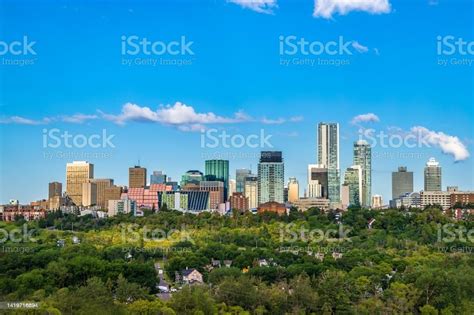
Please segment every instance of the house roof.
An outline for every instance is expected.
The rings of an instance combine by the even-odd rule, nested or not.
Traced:
[[[182,271],[182,275],[184,276],[188,276],[190,274],[194,271],[200,272],[198,271],[194,268],[190,268],[192,269],[186,269]]]

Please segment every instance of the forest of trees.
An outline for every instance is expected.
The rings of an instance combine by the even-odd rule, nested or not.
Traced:
[[[97,219],[90,216],[80,217],[54,212],[39,221],[27,222],[19,218],[13,223],[0,223],[4,236],[13,231],[28,231],[29,235],[20,241],[6,237],[1,245],[0,258],[0,301],[37,301],[40,307],[35,310],[15,310],[10,313],[47,314],[444,314],[474,314],[474,278],[473,237],[474,222],[472,216],[457,222],[436,208],[375,211],[351,207],[347,212],[320,212],[317,208],[302,212],[292,209],[288,215],[239,213],[227,216],[205,213],[194,215],[173,211],[147,212],[143,218],[122,215],[106,219]],[[158,298],[156,261],[163,265],[168,283],[173,284],[175,273],[187,268],[195,268],[204,275],[204,284],[183,286],[167,300]],[[209,268],[212,259],[233,261],[231,267]],[[258,261],[263,259],[270,263],[261,267]]]

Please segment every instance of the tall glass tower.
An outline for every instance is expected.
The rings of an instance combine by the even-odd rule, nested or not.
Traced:
[[[442,189],[442,178],[441,167],[438,162],[434,158],[430,158],[428,162],[427,161],[426,166],[424,170],[424,191],[441,191]]]
[[[228,196],[229,182],[229,160],[205,160],[205,176],[207,181],[220,181],[224,183],[224,200],[227,200]]]
[[[281,151],[262,151],[258,167],[258,204],[269,202],[273,202],[284,203],[284,165]]]
[[[336,123],[322,123],[324,122],[318,124],[318,137],[317,135],[318,143],[317,147],[318,157],[318,164],[323,165],[328,171],[328,197],[331,203],[340,203],[340,178],[339,155],[339,125]]]
[[[248,169],[237,169],[236,172],[236,192],[244,193],[245,183],[245,178],[249,176],[251,173],[252,172]]]
[[[362,182],[361,201],[361,205],[365,207],[371,207],[371,156],[371,146],[364,140],[360,140],[354,143],[354,160],[353,164],[361,167],[362,171],[361,178]]]

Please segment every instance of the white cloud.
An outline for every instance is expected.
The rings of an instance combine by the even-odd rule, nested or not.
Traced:
[[[74,114],[76,115],[68,116],[62,116],[62,121],[72,123],[76,123],[80,124],[86,122],[84,121],[96,119],[99,117],[96,115],[92,115],[78,114]]]
[[[13,116],[8,118],[2,119],[0,119],[0,124],[13,124],[32,125],[37,125],[48,124],[53,119],[48,118],[44,118],[41,120],[34,120],[18,116]]]
[[[351,122],[353,124],[363,123],[368,122],[379,122],[380,120],[378,116],[373,113],[368,113],[366,114],[361,114],[354,117]]]
[[[313,15],[315,17],[320,17],[328,19],[332,18],[333,14],[337,13],[341,15],[345,15],[352,11],[361,11],[366,12],[372,14],[378,14],[389,13],[391,10],[391,6],[388,0],[315,0],[315,5]]]
[[[236,123],[248,121],[251,118],[241,111],[237,112],[233,117],[225,117],[217,115],[211,112],[205,113],[197,113],[193,107],[177,101],[174,105],[161,106],[157,110],[153,110],[148,107],[142,107],[136,104],[130,103],[126,103],[122,108],[122,112],[118,115],[102,113],[103,118],[111,121],[117,124],[123,125],[130,121],[158,123],[172,125],[188,125],[220,123]]]
[[[298,122],[303,121],[303,116],[293,116],[295,117],[290,117],[289,121],[292,122]]]
[[[287,121],[283,118],[273,119],[269,119],[265,117],[263,118],[262,118],[261,122],[264,124],[282,124],[286,122]]]
[[[411,132],[422,138],[432,145],[440,148],[443,153],[448,154],[453,156],[455,161],[459,161],[466,160],[470,155],[470,154],[467,148],[458,137],[445,134],[446,133],[433,131],[421,126],[415,126],[410,129]]]
[[[273,9],[277,8],[278,7],[277,2],[276,0],[228,0],[228,2],[233,3],[239,5],[244,8],[250,9],[256,12],[260,13],[269,14],[273,14]]]
[[[352,47],[358,51],[360,53],[367,53],[369,50],[369,48],[363,45],[356,41],[352,41]]]

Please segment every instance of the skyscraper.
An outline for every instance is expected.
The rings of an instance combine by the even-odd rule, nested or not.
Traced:
[[[365,207],[370,207],[372,202],[371,193],[371,177],[372,173],[371,166],[371,158],[372,158],[370,145],[364,140],[359,140],[354,143],[354,165],[358,165],[361,166],[362,172],[362,184],[361,201],[361,205]]]
[[[441,191],[442,189],[442,176],[441,167],[439,166],[439,162],[436,161],[435,158],[430,158],[428,162],[427,161],[426,166],[424,170],[424,191]]]
[[[413,172],[408,172],[407,167],[399,166],[397,172],[392,172],[392,199],[395,199],[408,192],[413,192]]]
[[[358,206],[362,205],[362,167],[359,165],[354,165],[346,169],[344,180],[344,185],[348,186],[349,192],[349,205]]]
[[[97,204],[97,186],[94,182],[89,181],[82,184],[82,205],[88,207],[88,206],[92,206]]]
[[[259,205],[268,202],[273,202],[284,203],[284,165],[281,151],[262,151],[259,164],[258,165],[258,201]]]
[[[95,204],[103,209],[106,209],[108,205],[106,202],[105,197],[105,189],[110,187],[113,186],[113,179],[91,179],[90,182],[95,184],[96,186],[96,202]]]
[[[205,160],[205,173],[207,181],[220,181],[224,183],[224,200],[227,200],[229,185],[229,160]]]
[[[230,196],[236,192],[236,180],[234,179],[229,179],[229,183],[228,198],[227,200],[229,200]]]
[[[72,200],[78,206],[82,205],[82,195],[83,189],[82,184],[87,182],[93,178],[94,169],[94,165],[85,161],[74,161],[71,163],[67,163],[66,168],[66,190],[67,194]]]
[[[129,188],[145,188],[146,186],[147,172],[146,168],[144,168],[139,166],[129,167]]]
[[[189,184],[199,185],[199,181],[200,182],[204,180],[204,176],[203,173],[198,170],[189,170],[183,175],[182,176],[180,185],[183,187]]]
[[[167,179],[167,176],[161,171],[153,171],[153,172],[150,176],[150,185],[155,184],[165,184]]]
[[[308,170],[307,177],[308,175],[307,183],[308,181],[307,193],[309,198],[328,198],[328,170],[323,165],[313,164],[308,164]]]
[[[299,198],[299,184],[296,178],[295,177],[291,177],[289,178],[288,187],[288,201],[291,202],[297,201]]]
[[[240,192],[242,193],[244,192],[245,178],[251,174],[251,170],[247,169],[237,169],[236,172],[236,192]]]
[[[323,165],[328,171],[328,197],[331,203],[340,203],[340,179],[339,156],[339,125],[336,123],[319,123],[318,128],[318,164]]]
[[[247,197],[249,201],[249,209],[257,209],[258,205],[258,177],[255,175],[251,174],[245,178],[244,187],[244,191],[245,197]]]
[[[62,183],[58,182],[52,182],[50,183],[49,184],[49,190],[48,197],[49,199],[55,197],[59,196],[60,198],[62,195]]]

